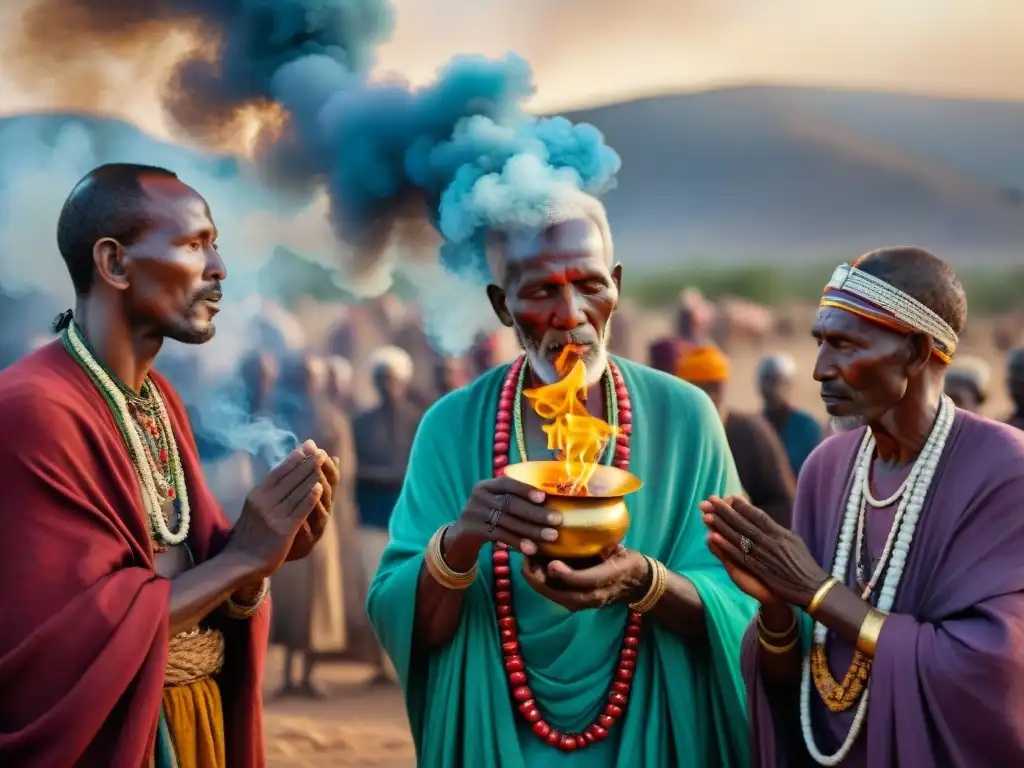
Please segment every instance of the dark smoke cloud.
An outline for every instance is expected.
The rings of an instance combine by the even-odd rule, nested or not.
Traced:
[[[525,114],[522,104],[534,91],[529,65],[514,54],[493,62],[473,57],[458,57],[440,72],[434,85],[415,91],[401,84],[372,84],[367,80],[375,48],[392,33],[393,10],[385,0],[39,0],[25,16],[24,47],[37,60],[59,50],[66,61],[71,54],[89,57],[98,46],[108,49],[171,27],[187,26],[199,36],[200,45],[176,67],[166,83],[165,104],[171,117],[190,137],[209,142],[221,139],[242,113],[255,108],[278,117],[260,136],[258,153],[264,179],[291,190],[328,190],[334,230],[349,243],[354,276],[372,272],[395,246],[395,234],[420,233],[426,219],[442,235],[441,262],[448,271],[477,283],[488,277],[481,236],[486,227],[542,223],[552,203],[572,189],[599,195],[613,186],[620,161],[595,128],[558,119],[536,119]],[[442,328],[434,322],[435,339],[451,351]],[[61,34],[55,35],[50,22],[62,15]]]

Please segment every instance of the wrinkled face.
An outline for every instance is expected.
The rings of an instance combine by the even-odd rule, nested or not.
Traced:
[[[589,385],[598,382],[605,371],[610,318],[618,303],[621,267],[609,268],[603,238],[598,225],[584,218],[556,225],[539,234],[511,235],[506,245],[505,284],[501,289],[491,285],[489,294],[496,313],[504,324],[515,329],[533,370],[544,383],[557,382],[568,370],[556,371],[555,362],[568,347],[568,369],[579,358],[586,364]]]
[[[908,365],[914,354],[908,337],[887,329],[849,312],[831,307],[824,307],[818,311],[812,332],[818,342],[819,348],[813,378],[821,384],[821,396],[835,429],[848,430],[876,422],[903,399],[908,385]]]
[[[119,245],[124,276],[123,287],[127,311],[132,324],[150,328],[153,335],[192,344],[204,343],[215,335],[213,319],[219,309],[221,282],[226,276],[226,270],[216,247],[217,231],[205,200],[188,186],[175,179],[152,177],[141,181],[149,199],[146,203],[151,225],[142,237],[130,246]]]

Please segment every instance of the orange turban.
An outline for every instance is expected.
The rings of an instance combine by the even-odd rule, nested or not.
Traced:
[[[681,356],[676,371],[678,377],[692,383],[720,382],[728,380],[730,372],[730,363],[728,357],[715,346],[702,346],[690,350]]]

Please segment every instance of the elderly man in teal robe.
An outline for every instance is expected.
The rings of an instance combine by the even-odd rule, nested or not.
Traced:
[[[677,765],[742,767],[749,763],[746,706],[738,662],[739,641],[755,609],[707,550],[698,504],[707,497],[741,492],[720,419],[706,394],[677,378],[607,355],[608,324],[619,298],[621,267],[613,262],[612,241],[603,207],[595,198],[581,198],[580,205],[536,231],[491,232],[487,254],[493,281],[487,291],[500,321],[517,332],[525,356],[440,399],[427,413],[416,436],[405,485],[389,526],[391,539],[368,595],[368,613],[401,678],[420,765],[432,768],[558,766],[670,768]],[[521,390],[560,380],[555,361],[567,351],[586,366],[590,415],[631,428],[609,448],[609,459],[642,479],[645,487],[628,498],[632,523],[623,543],[600,564],[576,570],[562,561],[539,562],[537,542],[557,538],[560,516],[543,506],[543,494],[500,474],[506,462],[553,459],[539,420]]]

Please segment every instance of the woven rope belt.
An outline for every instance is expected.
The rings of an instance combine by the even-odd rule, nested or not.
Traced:
[[[216,674],[221,670],[224,660],[224,637],[220,632],[212,629],[197,629],[172,637],[169,644],[168,658],[165,673],[165,686],[177,686],[188,685]]]

